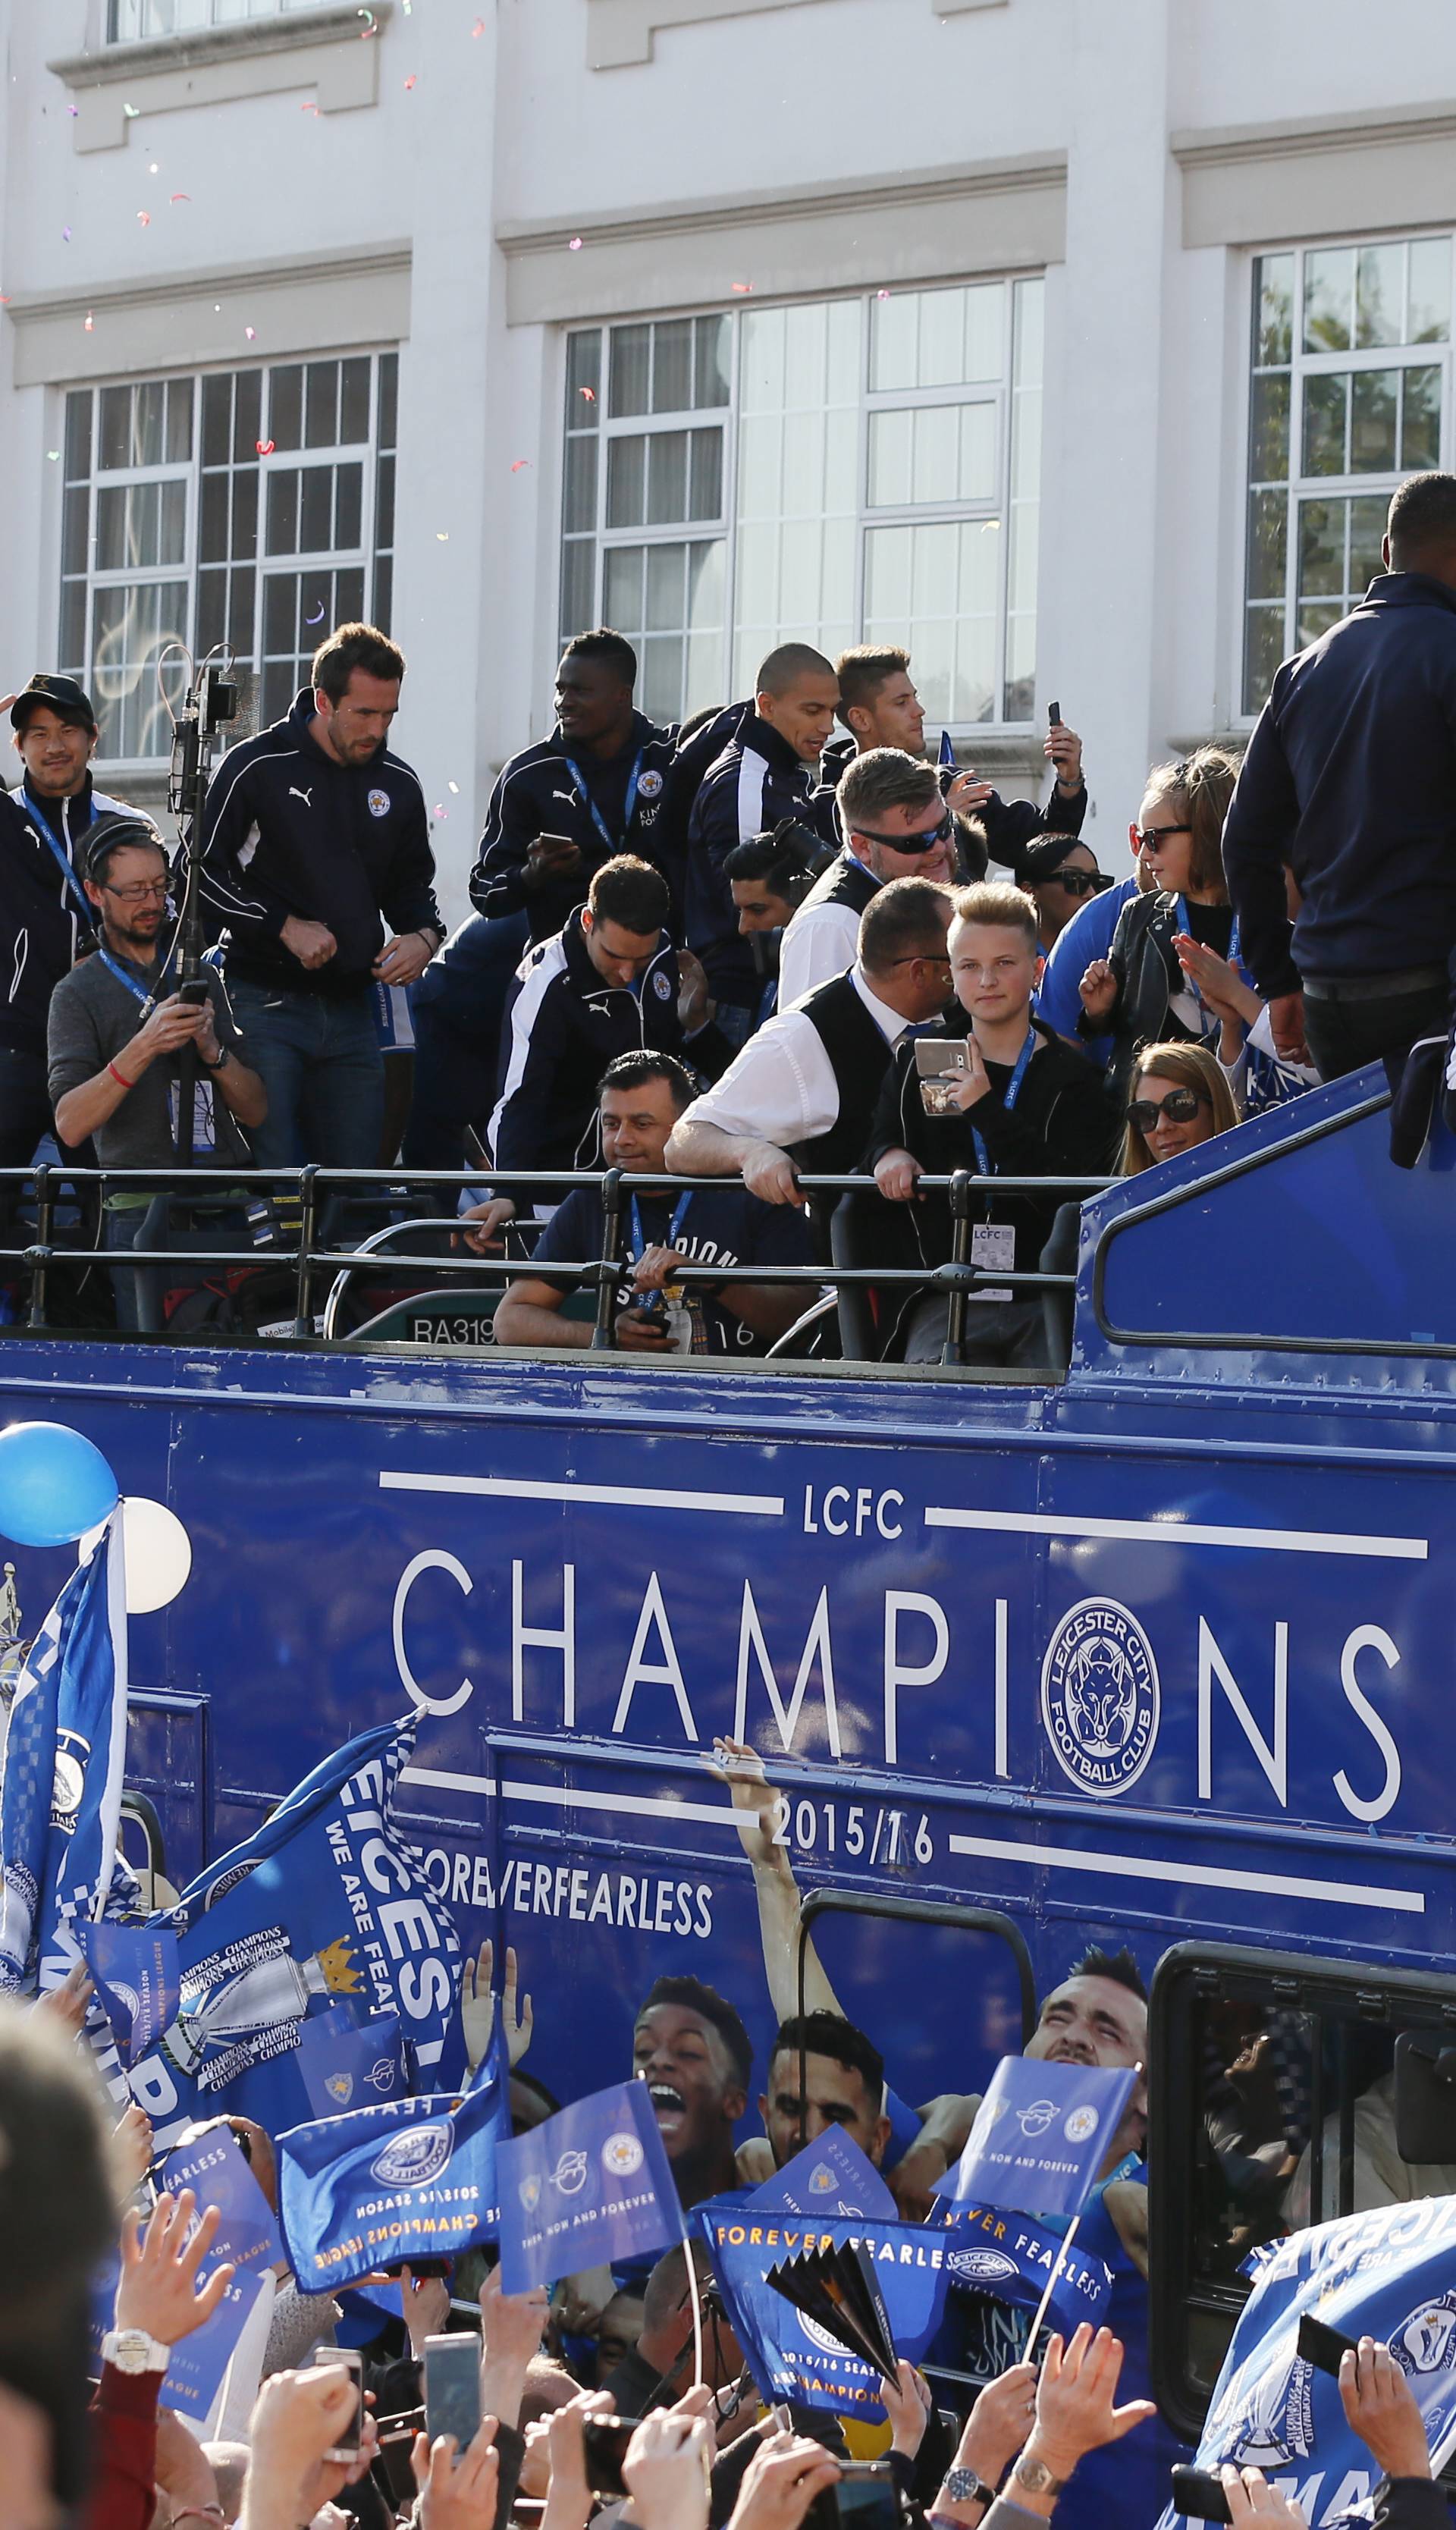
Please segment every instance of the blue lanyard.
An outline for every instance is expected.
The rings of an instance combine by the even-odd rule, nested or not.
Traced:
[[[634,1193],[630,1200],[630,1252],[628,1262],[638,1262],[645,1251],[646,1244],[637,1197]],[[680,1196],[674,1212],[666,1243],[671,1248],[675,1248],[678,1235],[693,1197],[690,1189]]]
[[[152,1000],[152,994],[113,958],[103,944],[98,945],[95,953],[101,962],[137,1001],[144,1006]]]
[[[96,917],[69,855],[47,821],[27,791],[23,789],[19,804],[38,828],[59,866],[63,877],[76,899],[81,914],[88,928],[94,930],[96,926]]]
[[[1014,1107],[1028,1068],[1038,1042],[1035,1029],[1030,1029],[1019,1054],[1002,1101],[1003,1111],[1010,1112]],[[983,1177],[995,1174],[983,1136],[973,1124],[973,1137],[977,1155],[979,1172]]]
[[[599,833],[614,856],[624,849],[634,813],[645,749],[639,748],[629,776],[626,790],[621,839],[614,837],[575,761],[566,756],[566,766]]]

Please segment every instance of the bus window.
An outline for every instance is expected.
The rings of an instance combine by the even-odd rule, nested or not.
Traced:
[[[813,1948],[844,2015],[871,2035],[885,2059],[888,2086],[901,2101],[919,2107],[947,2094],[980,2095],[1002,2056],[1021,2052],[1025,2036],[1020,1960],[1000,1928],[981,1922],[947,1923],[910,1915],[884,1916],[843,1905],[838,1892],[834,1911],[809,1913]]]
[[[1155,2379],[1159,2401],[1174,2428],[1192,2438],[1199,2429],[1248,2285],[1243,2267],[1252,2250],[1317,2222],[1456,2188],[1456,2135],[1449,2163],[1406,2161],[1397,2146],[1394,2045],[1402,2030],[1449,2030],[1456,2017],[1456,1982],[1394,1970],[1375,1978],[1346,1963],[1184,1945],[1160,1961],[1151,1998],[1149,2164]]]

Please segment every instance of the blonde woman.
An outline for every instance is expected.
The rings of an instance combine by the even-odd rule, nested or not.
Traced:
[[[1238,769],[1235,760],[1220,748],[1206,745],[1179,762],[1156,767],[1149,778],[1136,832],[1140,869],[1151,882],[1150,892],[1129,901],[1122,909],[1105,959],[1092,961],[1082,977],[1080,1033],[1089,1038],[1112,1037],[1109,1076],[1116,1091],[1125,1095],[1137,1046],[1151,1040],[1200,1040],[1219,1030],[1220,1018],[1201,998],[1196,982],[1180,963],[1177,943],[1190,941],[1238,965],[1238,934],[1223,876],[1220,849],[1222,827]]]
[[[1171,1041],[1141,1048],[1134,1061],[1120,1169],[1122,1176],[1131,1176],[1180,1154],[1234,1127],[1240,1120],[1225,1072],[1207,1047],[1186,1041]]]

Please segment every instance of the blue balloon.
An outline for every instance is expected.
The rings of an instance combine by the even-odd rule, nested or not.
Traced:
[[[15,1423],[0,1434],[0,1535],[24,1546],[55,1546],[75,1540],[108,1517],[119,1500],[119,1487],[110,1465],[91,1442],[72,1428],[49,1422]]]

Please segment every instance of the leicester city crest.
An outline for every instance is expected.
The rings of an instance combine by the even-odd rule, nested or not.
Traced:
[[[352,2075],[347,2071],[339,2070],[325,2075],[324,2087],[330,2098],[344,2107],[352,2095],[353,2083]]]
[[[1119,1603],[1107,1598],[1090,1598],[1067,1610],[1049,1642],[1042,1673],[1043,1724],[1060,1767],[1074,1785],[1098,1798],[1110,1798],[1126,1790],[1142,1774],[1157,1740],[1160,1709],[1159,1683],[1152,1646],[1137,1620]]]
[[[534,2214],[540,2200],[542,2184],[540,2174],[531,2172],[519,2181],[517,2192],[521,2207],[528,2216]]]
[[[434,2178],[450,2160],[454,2142],[453,2128],[449,2120],[409,2129],[392,2138],[373,2159],[369,2169],[375,2181],[386,2187],[417,2187]]]

